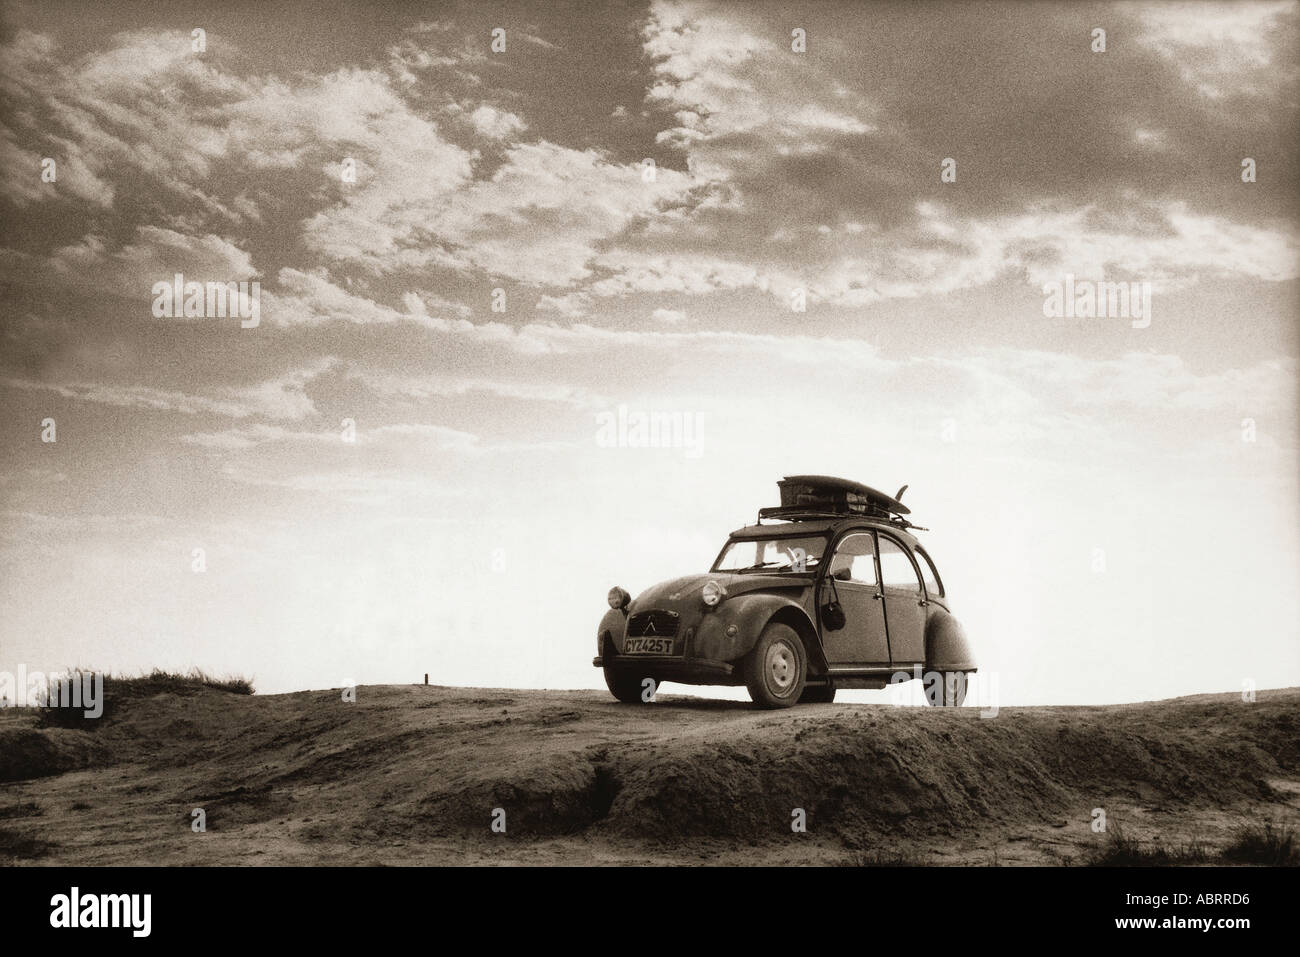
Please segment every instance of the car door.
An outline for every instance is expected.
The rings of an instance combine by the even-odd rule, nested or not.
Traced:
[[[866,667],[886,667],[891,665],[882,595],[878,587],[874,536],[869,532],[854,532],[847,535],[836,544],[826,575],[822,580],[819,597],[819,617],[822,621],[823,645],[830,669],[846,671]],[[845,627],[835,630],[826,627],[823,610],[837,596],[845,616]]]
[[[892,660],[894,667],[903,667],[925,662],[924,631],[927,610],[925,594],[919,573],[908,549],[901,542],[884,533],[877,533],[880,582]]]

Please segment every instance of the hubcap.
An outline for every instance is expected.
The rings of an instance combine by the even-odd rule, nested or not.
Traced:
[[[793,687],[796,681],[797,658],[792,648],[784,642],[775,642],[767,651],[765,663],[766,672],[772,688],[780,696],[785,696]]]

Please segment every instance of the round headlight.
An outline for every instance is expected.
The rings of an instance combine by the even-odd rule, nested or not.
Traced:
[[[630,594],[619,586],[615,586],[608,591],[607,599],[609,606],[614,609],[622,609],[630,600]]]
[[[704,603],[708,606],[716,606],[725,594],[725,588],[715,581],[709,581],[704,585],[701,596]]]

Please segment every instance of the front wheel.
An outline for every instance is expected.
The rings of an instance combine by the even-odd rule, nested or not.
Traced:
[[[772,709],[789,707],[799,701],[806,681],[806,658],[802,642],[794,630],[783,624],[771,623],[764,629],[754,647],[743,661],[743,676],[752,700],[758,707]]]
[[[657,684],[651,684],[648,688],[644,682],[653,680],[633,673],[617,672],[606,666],[603,670],[606,683],[610,692],[618,701],[629,704],[648,703],[657,689]]]
[[[928,674],[923,684],[926,700],[929,705],[939,707],[961,707],[965,700],[969,679],[969,673],[960,671],[935,672],[933,678]]]

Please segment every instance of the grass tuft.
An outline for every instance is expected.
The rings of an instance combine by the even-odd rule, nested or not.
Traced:
[[[920,866],[921,862],[913,852],[905,849],[893,849],[876,848],[869,851],[858,852],[842,862],[844,866],[871,867],[911,867]]]
[[[1228,862],[1263,866],[1300,866],[1300,850],[1294,833],[1288,826],[1266,822],[1247,825],[1238,829],[1232,842],[1222,852],[1223,859]]]
[[[1184,866],[1209,863],[1210,854],[1198,843],[1168,847],[1142,842],[1126,836],[1117,827],[1110,831],[1110,839],[1086,860],[1087,865],[1105,867]]]
[[[85,730],[94,730],[125,701],[146,698],[161,694],[189,696],[206,689],[241,695],[253,695],[254,689],[251,680],[238,676],[216,677],[196,668],[187,673],[169,672],[155,668],[150,673],[133,676],[103,675],[102,714],[97,718],[86,718],[83,708],[63,707],[48,707],[40,709],[38,725],[43,728],[73,728]],[[66,670],[65,674],[71,681],[81,681],[84,676],[93,676],[96,672],[78,668]]]
[[[196,668],[187,673],[169,672],[156,668],[148,674],[130,677],[109,675],[105,679],[105,693],[107,698],[110,693],[120,698],[131,697],[149,697],[163,693],[183,695],[192,695],[205,688],[236,694],[249,695],[254,693],[253,683],[248,679],[236,676],[220,678],[208,674],[200,669]]]
[[[1129,866],[1184,866],[1206,864],[1239,864],[1263,866],[1300,866],[1300,846],[1293,831],[1288,826],[1269,823],[1244,825],[1236,831],[1231,843],[1221,849],[1210,850],[1198,843],[1169,847],[1130,838],[1117,829],[1113,829],[1106,844],[1092,853],[1085,863],[1094,866],[1124,867]]]

